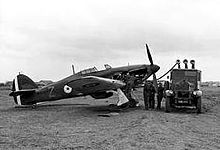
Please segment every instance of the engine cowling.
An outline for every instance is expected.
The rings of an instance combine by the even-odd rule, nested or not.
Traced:
[[[100,93],[91,94],[91,98],[92,97],[96,99],[102,99],[107,98],[112,96],[114,94],[111,92],[98,92]]]

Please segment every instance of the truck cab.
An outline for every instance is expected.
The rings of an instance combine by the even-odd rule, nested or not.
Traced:
[[[166,112],[170,112],[174,107],[177,108],[190,106],[196,108],[198,113],[202,112],[201,111],[201,101],[202,91],[200,90],[201,80],[201,71],[196,69],[195,70],[193,66],[192,69],[188,69],[188,65],[187,67],[186,64],[184,69],[181,69],[179,66],[178,69],[173,69],[170,73],[170,80],[168,88],[165,92],[166,94],[166,99],[165,108]]]

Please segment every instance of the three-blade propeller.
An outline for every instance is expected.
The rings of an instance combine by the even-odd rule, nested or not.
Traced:
[[[153,68],[154,62],[153,64],[153,60],[149,49],[147,44],[146,43],[146,48],[148,57],[150,62],[151,68]],[[153,73],[153,82],[156,92],[158,92],[158,88],[157,79],[155,73]]]

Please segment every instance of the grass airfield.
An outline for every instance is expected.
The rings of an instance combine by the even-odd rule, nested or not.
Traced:
[[[154,150],[159,149],[165,150],[188,149],[202,149],[206,150],[213,149],[220,149],[220,88],[203,88],[203,95],[202,103],[203,112],[197,115],[194,110],[185,109],[183,110],[176,110],[170,113],[165,113],[163,107],[161,111],[151,110],[144,110],[142,93],[140,89],[135,92],[136,97],[140,100],[140,107],[120,111],[109,117],[103,117],[99,115],[111,113],[111,109],[108,105],[117,101],[116,95],[108,99],[100,100],[95,100],[89,96],[85,97],[75,98],[45,103],[41,104],[35,108],[27,107],[16,108],[12,98],[8,96],[10,90],[0,90],[0,149],[42,149],[49,150],[64,149],[68,150],[93,149],[101,149],[105,150],[110,149],[120,150],[135,149],[133,150],[142,149]]]

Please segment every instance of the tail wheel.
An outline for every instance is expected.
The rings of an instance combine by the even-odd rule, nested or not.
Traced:
[[[197,109],[197,113],[201,113],[201,106],[202,108],[201,103],[201,97],[200,97],[198,98],[197,99],[197,103],[196,107]]]
[[[166,97],[165,106],[165,110],[166,112],[170,112],[171,110],[171,98],[170,97]]]

